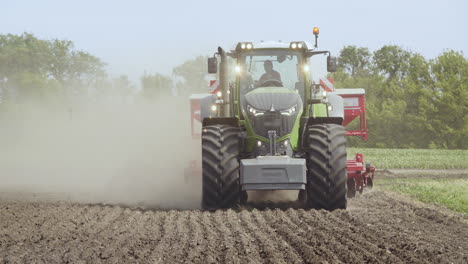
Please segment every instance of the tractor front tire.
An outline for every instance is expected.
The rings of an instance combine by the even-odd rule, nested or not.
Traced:
[[[202,181],[202,208],[206,210],[214,210],[222,208],[231,208],[239,205],[241,196],[239,173],[240,128],[224,125],[210,125],[202,128],[202,168],[203,172]]]
[[[318,124],[309,126],[306,137],[307,143],[306,157],[307,165],[307,207],[315,209],[323,209],[331,211],[338,209],[346,209],[347,203],[347,186],[346,163],[346,148],[345,131],[343,126],[334,124]]]

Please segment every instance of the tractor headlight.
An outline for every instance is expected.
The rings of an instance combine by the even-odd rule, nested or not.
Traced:
[[[286,115],[289,116],[296,113],[297,109],[297,105],[292,107],[291,108],[286,110],[280,111],[282,115]]]
[[[247,111],[250,112],[248,113],[254,116],[258,116],[266,114],[265,113],[265,111],[258,110],[254,108],[249,105],[247,107]]]

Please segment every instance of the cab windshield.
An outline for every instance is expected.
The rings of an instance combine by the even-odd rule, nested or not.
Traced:
[[[302,53],[288,50],[257,50],[242,54],[239,60],[240,73],[239,78],[240,92],[241,96],[257,88],[264,87],[283,87],[288,89],[295,90],[299,93],[302,94],[304,86],[304,81]]]

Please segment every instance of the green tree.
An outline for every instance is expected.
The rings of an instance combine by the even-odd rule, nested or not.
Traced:
[[[352,46],[345,46],[340,52],[338,60],[338,69],[342,72],[349,73],[351,77],[355,78],[359,76],[365,76],[369,74],[369,70],[371,53],[369,52],[368,48]]]
[[[3,97],[18,100],[25,100],[43,98],[52,98],[56,95],[70,94],[80,92],[86,92],[101,79],[105,78],[104,63],[99,59],[88,53],[74,49],[73,42],[64,40],[42,40],[29,33],[25,33],[19,36],[11,34],[5,35],[0,35],[0,79],[8,81],[2,81],[2,89],[6,95]]]
[[[434,87],[435,107],[434,116],[430,119],[437,136],[437,141],[441,143],[443,147],[452,148],[468,148],[468,61],[461,53],[453,51],[446,51],[431,62],[431,68],[434,79]]]
[[[374,70],[379,73],[391,79],[395,79],[399,80],[404,78],[407,75],[409,67],[409,59],[411,54],[407,51],[398,46],[394,45],[387,45],[374,52],[373,57]]]
[[[205,77],[207,76],[207,56],[199,56],[194,59],[189,60],[178,66],[173,69],[173,73],[176,81],[176,87],[178,91],[182,94],[188,95],[192,93],[201,92],[207,92],[208,88],[208,83]]]
[[[141,83],[142,89],[141,93],[143,97],[148,98],[153,98],[163,96],[167,96],[172,95],[172,91],[173,85],[172,79],[168,76],[158,73],[147,75],[146,73],[141,79]]]

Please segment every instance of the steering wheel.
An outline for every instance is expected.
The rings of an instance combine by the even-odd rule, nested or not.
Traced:
[[[283,83],[280,81],[276,79],[269,79],[267,80],[266,80],[259,84],[258,87],[266,87],[270,86],[279,87],[283,87]]]

